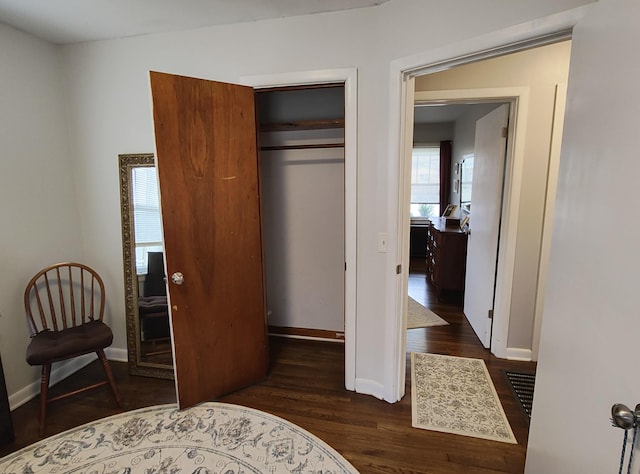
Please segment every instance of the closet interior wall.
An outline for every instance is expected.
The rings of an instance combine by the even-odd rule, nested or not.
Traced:
[[[272,333],[339,340],[344,337],[344,120],[344,88],[342,84],[318,87],[265,90],[256,93],[260,121],[261,177],[268,316],[269,329]]]

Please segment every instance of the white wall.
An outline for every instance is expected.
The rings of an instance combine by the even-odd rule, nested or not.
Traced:
[[[640,329],[638,310],[638,282],[640,226],[634,206],[640,167],[638,140],[640,100],[640,63],[637,59],[638,31],[640,4],[637,0],[599,0],[575,29],[570,72],[549,274],[526,470],[530,474],[551,472],[566,473],[592,473],[617,472],[623,432],[609,425],[610,407],[618,401],[633,408],[640,400],[640,378],[638,374],[638,336]],[[637,463],[632,472],[639,472]]]
[[[40,268],[59,261],[83,260],[82,238],[72,169],[68,146],[68,133],[58,48],[1,24],[0,25],[0,142],[0,221],[3,227],[0,236],[0,350],[9,394],[13,394],[39,379],[40,368],[28,366],[24,358],[30,337],[22,299],[26,283]]]
[[[70,149],[78,190],[79,219],[85,259],[101,270],[111,298],[109,316],[115,333],[114,348],[126,348],[117,155],[123,153],[150,152],[154,149],[147,71],[156,70],[226,81],[238,81],[241,76],[350,67],[358,67],[358,182],[357,357],[356,378],[378,396],[383,393],[385,361],[393,357],[385,343],[385,317],[387,276],[393,274],[396,262],[391,265],[385,255],[377,252],[378,232],[395,232],[387,227],[387,189],[396,185],[388,181],[390,64],[394,60],[547,16],[589,2],[585,0],[544,0],[515,4],[501,0],[466,0],[447,4],[436,0],[395,0],[374,8],[209,28],[181,32],[67,46],[62,49],[65,93],[70,117]],[[23,384],[16,374],[21,362],[15,360],[20,351],[11,351],[12,356],[4,363],[12,367],[8,379],[13,390]],[[21,110],[16,102],[1,111],[5,117]],[[55,217],[61,222],[76,207],[71,205]],[[28,55],[38,62],[39,54],[29,51]],[[41,111],[37,110],[29,116],[29,124]],[[68,172],[57,181],[67,184]],[[12,306],[19,306],[13,292],[11,297]],[[52,53],[45,61],[55,61]],[[21,273],[31,272],[21,265]],[[54,131],[63,125],[53,124]]]
[[[495,104],[476,104],[468,106],[468,111],[462,116],[457,119],[455,123],[455,131],[453,141],[451,184],[451,202],[460,206],[460,192],[454,192],[454,181],[460,179],[460,175],[455,173],[456,168],[455,165],[462,162],[465,156],[474,153],[475,145],[475,126],[477,120],[498,106]],[[460,209],[458,209],[456,214],[460,215]]]
[[[425,144],[439,144],[440,141],[445,140],[452,140],[454,135],[454,122],[444,122],[440,123],[414,123],[413,138],[414,145]]]
[[[332,148],[297,149],[266,151],[261,152],[261,182],[268,317],[269,326],[326,330],[343,333],[345,329],[344,307],[345,215],[344,184],[345,180],[344,147]],[[261,146],[296,144],[344,143],[344,129],[262,133]]]

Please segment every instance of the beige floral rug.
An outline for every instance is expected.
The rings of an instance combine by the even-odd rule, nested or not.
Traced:
[[[517,444],[485,364],[484,360],[422,353],[411,353],[412,399],[412,427]]]
[[[419,303],[409,296],[408,301],[407,329],[445,325],[448,325],[449,323],[430,310]]]
[[[318,438],[290,422],[257,410],[230,404],[208,402],[179,412],[174,404],[150,407],[124,413],[93,422],[46,439],[0,459],[0,473],[177,473],[270,473],[342,473],[353,474],[358,472],[338,453]]]

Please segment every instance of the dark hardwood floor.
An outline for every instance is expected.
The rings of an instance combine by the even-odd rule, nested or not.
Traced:
[[[269,376],[264,382],[223,397],[221,401],[253,407],[287,419],[318,436],[342,454],[362,473],[523,473],[528,431],[527,417],[510,390],[504,370],[534,371],[536,364],[499,360],[482,347],[463,315],[460,306],[436,302],[432,289],[425,285],[424,273],[418,268],[410,275],[409,292],[413,298],[427,306],[448,321],[451,325],[408,330],[407,335],[407,351],[428,352],[484,359],[518,441],[515,445],[411,428],[411,411],[410,365],[407,361],[407,384],[405,397],[398,403],[390,404],[370,396],[349,392],[344,389],[344,349],[340,343],[295,340],[275,337],[271,339],[271,368]],[[46,430],[48,436],[87,422],[124,411],[151,405],[175,402],[174,383],[170,381],[128,375],[125,363],[112,363],[124,402],[122,409],[117,409],[108,389],[104,388],[50,404]],[[38,398],[14,410],[12,415],[17,441],[0,449],[0,457],[37,441]],[[78,379],[100,379],[101,369],[97,363],[92,363],[51,390],[71,388]]]

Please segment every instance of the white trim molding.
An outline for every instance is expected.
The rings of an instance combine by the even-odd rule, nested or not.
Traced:
[[[540,338],[547,284],[547,279],[550,259],[552,228],[555,209],[556,194],[558,179],[561,147],[564,125],[564,117],[566,105],[567,84],[556,84],[554,117],[549,158],[549,165],[547,179],[547,192],[545,200],[543,231],[540,254],[540,265],[538,271],[538,276],[535,308],[531,360],[538,360]]]
[[[93,353],[77,357],[68,361],[62,362],[56,367],[52,368],[50,379],[50,386],[52,386],[68,377],[97,359],[97,355]],[[9,396],[9,401],[10,409],[13,410],[23,405],[40,394],[40,378]]]
[[[128,362],[128,353],[126,349],[110,347],[105,349],[105,354],[108,360],[120,362]]]
[[[88,354],[66,361],[58,363],[52,369],[50,379],[50,386],[54,385],[75,373],[97,359],[97,354]],[[16,409],[40,394],[40,379],[26,386],[9,396],[9,403],[11,411]],[[105,349],[105,354],[110,361],[124,362],[128,362],[127,349],[109,347]]]
[[[355,392],[359,393],[373,396],[379,399],[384,399],[385,387],[377,381],[366,379],[355,379]]]
[[[532,352],[530,349],[512,348],[507,348],[505,354],[506,352],[506,359],[510,360],[519,361],[532,361]]]

